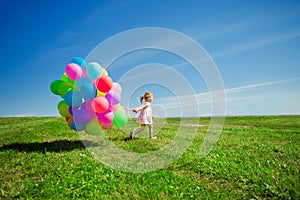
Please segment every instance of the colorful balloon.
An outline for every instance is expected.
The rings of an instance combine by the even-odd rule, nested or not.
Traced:
[[[107,130],[113,127],[113,124],[111,123],[107,123],[109,124],[102,124],[102,128],[105,130]]]
[[[61,80],[62,78],[62,82],[63,81],[67,83],[69,83],[73,86],[75,83],[75,81],[69,78],[65,72],[62,76]]]
[[[86,128],[86,124],[80,124],[78,123],[74,120],[72,120],[71,123],[71,128],[76,131],[82,131]]]
[[[117,111],[117,110],[119,106],[119,104],[115,104],[117,105],[110,105],[109,110],[110,108],[113,112]]]
[[[100,133],[102,129],[101,126],[96,118],[94,118],[88,123],[87,123],[85,131],[90,134],[95,135]]]
[[[74,107],[79,106],[83,103],[82,98],[79,92],[71,91],[67,93],[64,97],[64,99],[67,104],[68,105]]]
[[[73,120],[73,116],[67,116],[69,117],[65,117],[67,123],[70,119]]]
[[[112,123],[112,121],[114,117],[114,113],[113,111],[108,109],[107,111],[103,113],[97,114],[99,122],[102,124],[108,124]]]
[[[93,117],[93,115],[88,111],[82,107],[83,108],[78,109],[74,114],[73,117],[74,115],[74,121],[75,119],[76,123],[81,124],[87,124]]]
[[[72,91],[73,90],[73,86],[72,86],[69,84],[65,82],[64,82],[60,84],[58,88],[58,92],[61,97],[64,98],[64,97],[67,93]]]
[[[87,65],[86,61],[81,57],[76,57],[72,59],[71,62],[72,63],[74,63],[83,68]]]
[[[70,114],[73,116],[76,111],[80,109],[80,107],[79,106],[75,107],[70,106],[69,109]]]
[[[53,94],[60,95],[58,89],[60,85],[61,84],[65,82],[61,80],[56,80],[52,82],[50,86],[50,89]]]
[[[84,109],[91,113],[93,116],[93,118],[96,117],[96,113],[94,111],[92,107],[92,101],[84,101],[86,102],[82,105],[84,108]]]
[[[102,92],[105,93],[109,92],[112,87],[113,83],[112,79],[108,76],[103,76],[103,75],[97,79],[96,84],[97,89]]]
[[[71,117],[66,117],[66,121],[67,121],[69,127],[72,129],[72,125],[71,125],[73,120],[73,116],[69,116]]]
[[[78,90],[80,93],[81,97],[85,99],[86,100],[91,100],[97,95],[97,91],[94,85],[91,81],[90,79],[86,78],[81,78],[76,82],[76,86]]]
[[[64,100],[63,100],[59,102],[58,106],[58,110],[61,116],[66,117],[72,116],[71,115],[69,111],[69,107]]]
[[[103,68],[102,72],[102,76],[108,76],[108,74],[107,70]]]
[[[92,62],[91,64],[90,62],[86,68],[86,73],[88,76],[89,77],[93,80],[95,80],[102,75],[103,70],[101,66],[97,63],[96,62]]]
[[[121,94],[122,90],[122,87],[120,86],[121,85],[116,82],[113,82],[113,84],[111,90],[120,94]]]
[[[66,75],[72,80],[77,80],[81,77],[82,73],[82,70],[80,66],[74,63],[69,63],[66,67]]]
[[[119,128],[125,126],[127,124],[128,120],[125,110],[120,106],[119,106],[117,111],[114,114],[114,118],[112,122],[115,126]]]
[[[80,89],[83,85],[88,84],[93,85],[92,81],[87,77],[81,77],[83,78],[78,79],[75,84],[75,85],[78,89],[79,91]]]
[[[98,89],[97,92],[97,96],[100,96],[105,97],[106,93],[100,92]]]
[[[105,99],[107,98],[101,97],[96,97],[92,102],[92,107],[94,112],[99,113],[104,113],[109,108],[109,104],[107,100]]]
[[[84,67],[82,73],[82,77],[84,77],[88,78],[88,76],[86,72],[86,67]]]
[[[94,62],[87,64],[83,58],[79,57],[75,57],[67,66],[60,80],[56,80],[51,83],[50,88],[51,92],[56,95],[59,95],[64,99],[59,102],[57,107],[59,114],[65,118],[67,123],[70,128],[76,131],[84,131],[90,134],[99,134],[103,130],[107,130],[111,128],[115,125],[117,127],[121,127],[125,126],[128,120],[124,109],[120,105],[122,89],[120,85],[112,80],[105,69],[101,67],[98,63]]]
[[[121,97],[120,93],[112,91],[111,91],[107,93],[105,97],[108,101],[110,106],[112,106],[116,105],[120,103]]]

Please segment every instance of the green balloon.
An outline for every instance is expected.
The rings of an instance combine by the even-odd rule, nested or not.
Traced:
[[[89,122],[87,123],[86,127],[85,131],[86,129],[86,132],[92,135],[95,135],[100,134],[102,129],[97,119],[93,118],[95,119],[93,119]]]
[[[63,100],[59,102],[57,108],[58,106],[58,110],[61,116],[66,117],[72,116],[71,115],[69,111],[69,107],[64,100]]]
[[[61,100],[58,104],[57,106],[58,110],[59,110],[62,105],[66,103],[64,100]]]
[[[119,128],[125,126],[127,124],[128,120],[125,110],[124,111],[123,107],[119,106],[117,110],[115,111],[114,116],[112,123],[117,127]]]
[[[50,86],[50,89],[52,93],[56,95],[60,95],[59,91],[58,90],[59,86],[63,83],[65,82],[61,80],[56,80],[52,82]]]
[[[58,92],[61,97],[63,97],[69,92],[73,90],[73,86],[72,86],[69,84],[65,82],[64,82],[60,84],[58,88]]]
[[[65,72],[62,76],[62,80],[65,82],[71,83],[73,86],[75,83],[75,81],[69,78],[66,74]]]

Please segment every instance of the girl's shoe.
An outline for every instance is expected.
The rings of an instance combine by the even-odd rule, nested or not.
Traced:
[[[130,132],[130,138],[132,141],[133,137],[133,132]]]
[[[149,139],[157,139],[157,137],[153,136],[153,137]]]

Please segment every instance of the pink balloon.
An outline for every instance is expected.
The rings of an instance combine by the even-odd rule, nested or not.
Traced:
[[[117,105],[110,105],[109,109],[113,111],[114,113],[118,108],[119,104],[115,104]]]
[[[84,67],[82,71],[82,77],[88,77],[87,73],[86,72],[86,67]]]
[[[105,130],[107,130],[113,127],[113,124],[111,123],[107,123],[109,124],[101,124],[102,128]]]
[[[122,91],[122,89],[120,85],[121,84],[116,83],[118,82],[113,82],[113,84],[111,90],[112,91],[119,93],[123,92]]]
[[[112,121],[114,117],[114,112],[108,109],[106,112],[98,114],[98,121],[102,124],[107,124],[112,123]]]
[[[94,111],[94,112],[99,113],[104,113],[109,108],[109,104],[106,98],[104,97],[99,96],[95,98],[94,98],[92,102],[92,107]]]
[[[82,73],[82,70],[80,66],[74,63],[69,63],[66,67],[66,74],[69,78],[73,80],[77,80],[81,77]]]

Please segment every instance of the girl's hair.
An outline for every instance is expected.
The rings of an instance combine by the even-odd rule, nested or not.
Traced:
[[[147,91],[144,93],[144,96],[140,96],[140,101],[142,104],[143,99],[147,100],[148,98],[153,97],[153,94],[151,92]]]

